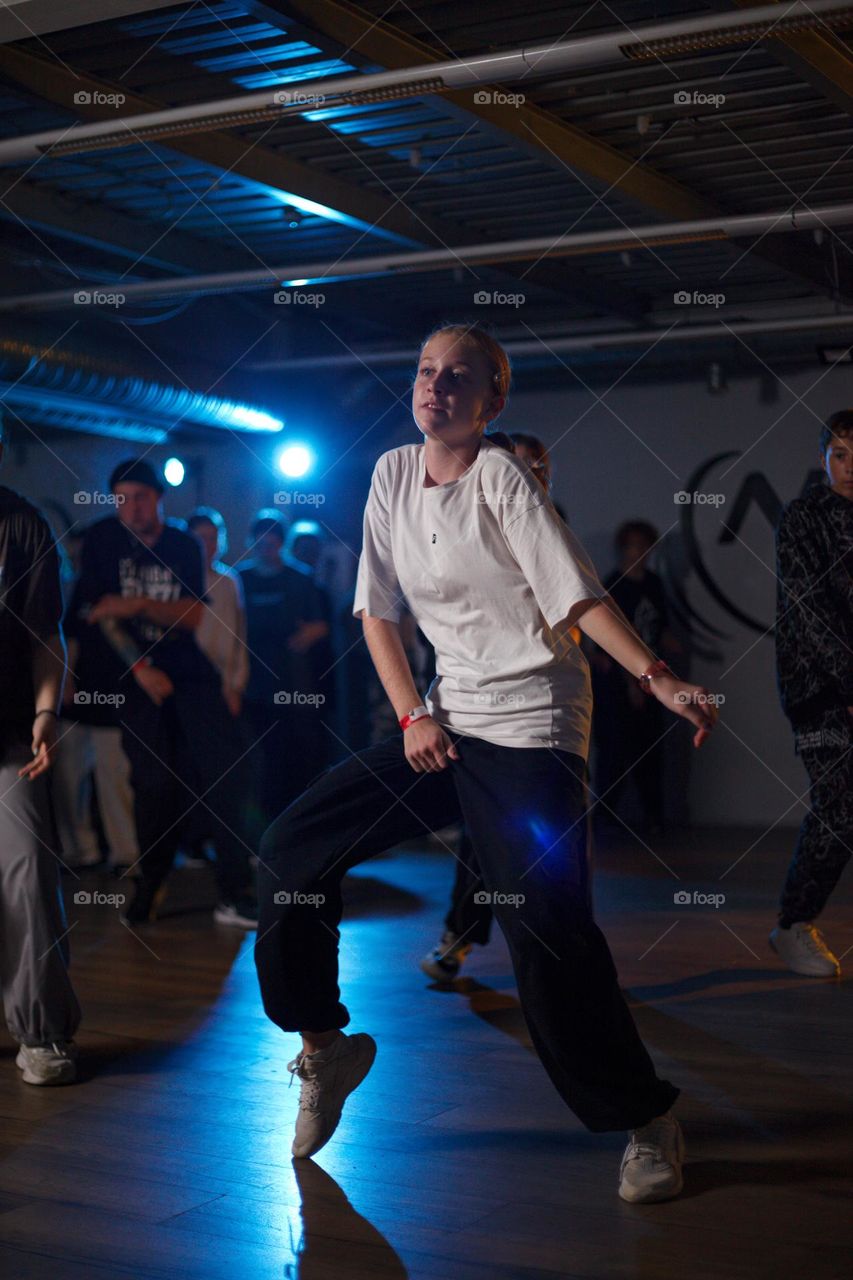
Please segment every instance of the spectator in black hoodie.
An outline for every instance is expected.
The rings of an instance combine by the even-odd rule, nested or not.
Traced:
[[[839,975],[840,965],[815,924],[853,850],[853,409],[834,413],[820,435],[821,464],[829,483],[815,486],[785,508],[777,531],[778,587],[776,638],[777,675],[782,706],[795,731],[795,751],[800,755],[811,779],[810,810],[803,822],[781,897],[779,922],[770,935],[771,944],[792,971],[818,977]]]

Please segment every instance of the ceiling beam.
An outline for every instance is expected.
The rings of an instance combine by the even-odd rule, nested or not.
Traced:
[[[449,219],[415,215],[400,201],[346,183],[292,159],[284,153],[224,132],[211,132],[177,136],[160,145],[292,196],[298,196],[342,214],[355,224],[402,240],[414,247],[439,247],[468,242],[477,237],[477,230]],[[79,74],[26,51],[0,47],[0,71],[31,93],[70,110],[89,120],[103,119],[102,109],[93,104],[99,95],[122,92],[126,98],[122,109],[134,115],[163,109],[168,105],[129,93],[125,88]],[[581,270],[551,272],[543,266],[524,278],[565,298],[577,297],[587,305],[637,323],[645,316],[644,305],[627,291],[602,284]],[[92,103],[74,103],[74,94],[88,91]],[[508,279],[517,279],[511,267],[501,267]]]
[[[175,4],[175,0],[4,0],[0,12],[0,44],[24,40],[36,36],[41,36],[75,27],[127,17],[169,7]]]
[[[354,187],[272,149],[226,132],[208,132],[168,138],[168,148],[257,182],[288,195],[297,195],[340,214],[356,225],[417,244],[429,237],[438,245],[446,239],[440,230],[432,231],[428,219],[420,220],[401,203],[362,188]],[[142,115],[167,108],[168,104],[130,93],[125,86],[96,79],[34,54],[7,46],[0,49],[0,73],[34,94],[90,121],[103,121],[104,109],[95,102],[75,102],[75,94],[87,92],[93,100],[99,95],[121,93],[125,97],[121,109],[129,115]],[[458,241],[461,229],[453,226],[450,235]]]
[[[0,217],[85,246],[93,247],[101,254],[108,253],[142,266],[183,274],[209,270],[212,250],[210,244],[166,224],[138,219],[89,200],[81,200],[20,180],[0,196]],[[258,263],[248,253],[236,255],[217,245],[214,251],[217,259],[227,258],[235,271]]]
[[[673,179],[664,177],[651,168],[528,102],[515,109],[474,102],[474,93],[444,92],[441,97],[515,139],[543,160],[569,170],[575,168],[671,218],[712,217],[723,212]],[[281,10],[284,21],[292,13],[305,27],[344,43],[354,53],[389,70],[446,60],[447,52],[438,55],[427,45],[403,33],[346,0],[262,0],[266,12]],[[765,250],[766,241],[754,239],[735,241],[760,260],[824,293],[837,296],[832,282],[828,280],[825,259],[814,249],[805,248],[800,236],[793,247],[777,243]],[[829,37],[808,32],[767,41],[767,48],[799,45],[809,49],[814,64],[835,72],[837,86],[853,93],[849,70],[844,73],[837,52],[829,53]],[[840,295],[847,299],[853,286],[850,270],[845,270],[839,283]],[[750,0],[735,0],[740,7],[751,8]],[[832,42],[843,51],[842,43],[833,35]],[[816,45],[821,44],[821,60]]]
[[[568,170],[577,168],[608,187],[670,217],[697,218],[714,214],[714,207],[681,184],[564,121],[552,113],[529,103],[516,107],[476,102],[474,91],[485,87],[478,84],[469,92],[443,91],[440,97],[503,134],[509,134],[541,160]],[[431,47],[397,30],[346,0],[263,0],[266,11],[280,9],[284,22],[292,13],[303,25],[333,38],[371,62],[391,70],[444,61],[449,53],[436,54]]]
[[[794,34],[781,34],[765,42],[765,47],[771,56],[788,67],[825,97],[847,113],[853,114],[853,57],[849,48],[840,37],[827,28],[823,30],[809,30]],[[754,0],[729,0],[734,8],[748,8]],[[781,0],[769,0],[777,4]]]

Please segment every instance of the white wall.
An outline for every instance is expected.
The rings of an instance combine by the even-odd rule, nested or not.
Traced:
[[[743,456],[716,469],[705,488],[726,498],[721,507],[702,507],[698,520],[702,552],[716,581],[741,609],[772,626],[775,604],[774,544],[772,528],[756,506],[752,508],[734,544],[718,546],[720,527],[744,478],[751,472],[762,472],[784,503],[799,495],[809,470],[818,466],[818,436],[829,413],[853,404],[853,371],[844,366],[831,370],[820,368],[784,378],[776,404],[761,404],[759,378],[733,382],[726,393],[709,395],[701,369],[696,380],[668,387],[619,385],[599,403],[588,391],[515,396],[498,424],[505,430],[530,430],[551,445],[555,470],[554,493],[603,575],[615,564],[610,541],[619,522],[635,516],[651,520],[662,533],[677,522],[680,510],[672,497],[701,462],[727,450],[739,450]],[[725,696],[720,727],[699,752],[693,752],[689,799],[692,816],[697,822],[796,826],[805,810],[796,800],[807,788],[807,774],[793,753],[792,734],[777,702],[772,634],[764,638],[730,616],[713,599],[694,573],[683,584],[692,605],[727,637],[717,642],[722,658],[712,663],[694,662],[691,677]]]

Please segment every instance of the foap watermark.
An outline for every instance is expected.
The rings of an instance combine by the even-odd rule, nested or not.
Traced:
[[[287,305],[313,307],[316,309],[325,304],[326,296],[322,293],[309,293],[299,290],[280,290],[275,293],[274,302],[278,305]]]
[[[273,701],[275,705],[291,705],[320,707],[325,703],[325,695],[318,693],[308,693],[300,691],[281,690],[274,692]]]
[[[273,104],[280,106],[295,106],[313,108],[322,105],[326,100],[326,96],[322,94],[314,94],[299,90],[278,90],[273,95]]]
[[[686,290],[679,290],[674,293],[673,298],[674,305],[712,306],[717,308],[725,304],[725,293],[706,293],[696,290],[691,292]]]
[[[690,891],[682,890],[673,892],[673,905],[684,906],[696,905],[701,906],[713,906],[716,910],[725,903],[725,895],[721,893],[707,893],[697,890]]]
[[[325,494],[316,492],[290,491],[277,491],[274,496],[275,505],[297,505],[322,506],[325,502]]]
[[[473,97],[475,105],[505,105],[517,108],[523,105],[526,101],[525,95],[520,93],[508,93],[502,90],[491,90],[481,89],[474,92]]]
[[[90,105],[109,106],[115,108],[123,106],[126,101],[126,95],[119,93],[108,93],[101,91],[77,90],[73,96],[74,105]]]
[[[525,502],[529,504],[531,500],[530,494],[525,491],[517,493],[497,493],[491,494],[480,491],[477,495],[477,501],[482,504],[499,506],[504,505],[512,505],[516,503]]]
[[[504,293],[499,291],[479,290],[474,294],[473,301],[475,305],[509,306],[517,308],[525,304],[526,296],[522,293]]]
[[[676,505],[697,505],[720,506],[726,501],[725,495],[718,493],[704,493],[695,491],[691,492],[683,491],[674,491],[673,500]]]
[[[681,90],[675,92],[673,96],[674,104],[678,106],[699,105],[699,106],[708,105],[718,108],[726,102],[726,95],[722,93],[709,93],[699,90],[688,91]]]
[[[125,495],[106,493],[97,490],[93,491],[78,491],[73,494],[73,503],[76,505],[109,505],[120,506],[125,500]]]
[[[674,701],[682,705],[690,704],[720,706],[724,704],[726,699],[724,694],[708,693],[697,692],[692,693],[680,692],[675,695]]]
[[[316,893],[305,893],[300,891],[278,890],[273,893],[273,902],[277,905],[296,905],[317,907],[323,905],[326,899],[324,894]]]
[[[478,891],[473,896],[474,903],[478,905],[504,905],[517,907],[523,905],[526,899],[525,895],[520,893],[509,894],[500,892]]]
[[[74,293],[73,300],[75,305],[87,305],[119,307],[124,305],[127,297],[121,292],[110,292],[94,289],[92,290],[79,290]]]
[[[118,708],[122,707],[126,701],[125,695],[116,693],[110,693],[94,690],[77,690],[73,696],[73,703],[78,706],[90,705],[95,706],[110,706]]]
[[[522,693],[502,691],[480,691],[474,694],[474,701],[482,705],[511,707],[524,705],[526,698]]]
[[[126,895],[119,893],[106,893],[96,890],[92,891],[86,890],[76,890],[73,895],[74,905],[86,905],[109,906],[117,908],[123,906],[126,901]]]

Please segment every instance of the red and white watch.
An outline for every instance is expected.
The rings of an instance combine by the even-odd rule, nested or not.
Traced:
[[[399,719],[399,723],[403,732],[418,720],[429,716],[429,712],[425,705],[419,705],[414,708],[408,713]]]

